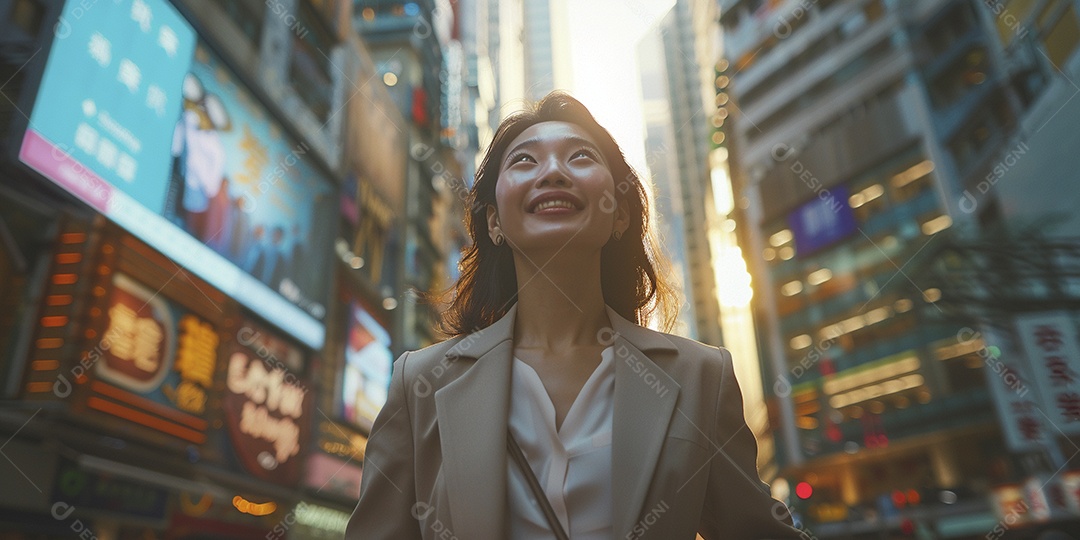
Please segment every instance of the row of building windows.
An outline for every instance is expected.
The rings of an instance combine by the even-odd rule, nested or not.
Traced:
[[[903,410],[912,405],[926,405],[932,401],[931,385],[936,387],[944,399],[942,403],[984,398],[987,392],[985,378],[981,372],[985,364],[977,352],[985,345],[978,339],[959,343],[954,335],[917,344],[897,341],[894,347],[881,356],[860,364],[856,369],[840,369],[829,359],[829,367],[819,370],[828,377],[819,385],[802,383],[793,394],[798,427],[805,430],[813,430],[819,427],[818,417],[824,404],[836,411],[831,420],[838,423],[860,418],[867,413],[879,415],[889,410]]]
[[[750,140],[762,137],[781,125],[789,122],[796,116],[819,105],[820,101],[833,95],[856,77],[879,64],[895,50],[890,39],[883,39],[853,59],[844,66],[819,81],[780,108],[776,109],[760,120],[755,122],[758,129],[748,131],[747,136]]]
[[[741,107],[748,108],[762,98],[793,78],[793,73],[800,72],[825,56],[839,45],[848,41],[857,33],[884,15],[885,9],[879,0],[874,0],[865,4],[861,9],[855,9],[835,28],[821,36],[795,55],[781,67],[753,86],[739,90]],[[770,46],[757,51],[756,57],[762,57],[769,52]],[[798,28],[812,17],[801,17]],[[786,35],[784,39],[790,39],[790,35]],[[743,65],[740,70],[749,67]],[[819,4],[818,9],[823,9]]]

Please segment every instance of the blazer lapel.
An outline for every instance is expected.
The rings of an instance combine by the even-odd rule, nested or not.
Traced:
[[[516,307],[515,303],[504,316],[491,326],[466,336],[446,353],[447,362],[473,362],[461,376],[435,392],[436,407],[441,441],[442,468],[448,491],[453,534],[460,538],[499,538],[505,536],[507,507],[506,503],[507,469],[506,438],[509,412],[513,345],[511,340]]]
[[[662,334],[639,326],[626,320],[608,306],[609,317],[614,331],[613,346],[616,365],[612,445],[613,520],[613,530],[616,538],[627,537],[640,515],[676,403],[681,387],[647,355],[645,350],[653,354],[663,351],[677,353],[677,348]]]
[[[448,491],[453,533],[460,538],[502,538],[507,532],[507,464],[506,441],[512,379],[513,330],[517,303],[504,316],[487,328],[466,336],[445,353],[447,362],[473,362],[463,374],[435,393],[443,462],[442,468]],[[645,353],[678,353],[675,345],[662,334],[634,324],[607,306],[613,332],[612,342],[616,366],[612,450],[614,530],[617,538],[625,537],[632,529],[640,515],[680,390],[680,386]]]

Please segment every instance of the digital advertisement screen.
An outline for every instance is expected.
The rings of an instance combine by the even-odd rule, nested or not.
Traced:
[[[343,387],[344,418],[350,422],[365,427],[369,427],[386,401],[392,372],[393,356],[389,348],[390,337],[387,331],[366,311],[359,304],[352,302],[349,308],[349,318],[345,343],[345,361]]]
[[[332,183],[313,166],[309,145],[294,140],[227,66],[217,58],[166,0],[118,0],[96,3],[91,10],[72,0],[64,8],[19,155],[20,160],[186,268],[315,349],[323,346],[327,280],[322,275],[328,261],[333,214]]]

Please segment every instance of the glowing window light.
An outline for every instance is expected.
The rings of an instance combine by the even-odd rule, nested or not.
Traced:
[[[924,234],[928,236],[935,234],[950,227],[952,224],[951,218],[947,215],[942,215],[926,222],[921,225],[921,229]]]
[[[934,170],[934,163],[928,160],[925,160],[894,176],[891,181],[896,188],[902,187],[928,174]]]
[[[849,197],[849,205],[853,208],[857,208],[880,197],[884,194],[884,190],[883,186],[879,184],[875,184],[860,191],[854,194]]]
[[[785,296],[793,296],[803,291],[803,286],[801,282],[796,280],[784,284],[781,289],[781,293]]]
[[[784,229],[770,236],[769,241],[770,244],[775,247],[779,247],[793,240],[793,232],[789,229]]]
[[[807,282],[811,285],[819,285],[830,280],[833,276],[831,270],[827,268],[823,268],[809,274],[807,277]]]
[[[812,338],[806,334],[802,334],[791,339],[789,343],[792,348],[796,350],[803,349],[809,347],[812,343]]]

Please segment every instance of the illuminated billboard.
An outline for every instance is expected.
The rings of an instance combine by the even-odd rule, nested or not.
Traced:
[[[111,292],[103,308],[94,308],[102,336],[86,356],[97,376],[89,385],[86,407],[138,424],[193,444],[203,444],[206,440],[207,419],[217,366],[219,339],[217,330],[211,323],[182,307],[158,291],[154,291],[122,273],[113,273]]]
[[[356,301],[349,304],[349,316],[345,346],[345,358],[342,389],[343,417],[356,425],[369,428],[387,400],[393,365],[389,333],[365,310]]]
[[[227,432],[236,458],[247,472],[262,479],[286,485],[294,485],[301,477],[303,449],[309,445],[313,402],[304,373],[306,369],[306,360],[301,350],[250,321],[245,321],[234,340],[227,345],[226,385],[221,401]]]
[[[166,0],[119,0],[86,6],[70,0],[63,11],[19,154],[20,160],[189,270],[315,349],[323,345],[327,280],[323,278],[334,220],[331,181],[314,166],[307,144],[294,140],[230,69],[214,55]]]

